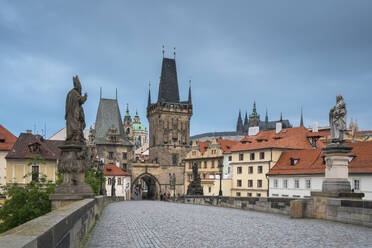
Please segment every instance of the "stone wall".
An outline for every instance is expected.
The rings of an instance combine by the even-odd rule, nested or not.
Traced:
[[[101,196],[94,199],[87,199],[81,200],[57,209],[47,214],[34,219],[8,231],[0,235],[0,247],[15,248],[37,248],[52,247],[65,248],[69,247],[74,248],[80,247],[86,236],[96,220],[98,219],[99,215],[105,204],[105,198]]]
[[[316,197],[307,199],[289,198],[279,198],[271,197],[267,198],[261,197],[223,197],[219,198],[218,196],[182,196],[184,197],[172,198],[169,200],[171,201],[189,204],[195,204],[211,206],[219,206],[240,209],[261,211],[262,212],[275,213],[287,215],[298,218],[315,218],[365,226],[372,227],[372,201],[367,201],[355,199]]]
[[[233,208],[249,210],[253,210],[265,212],[282,214],[289,215],[290,213],[290,202],[294,198],[275,198],[253,197],[223,197],[219,198],[218,196],[184,196],[182,197],[169,199],[172,201],[190,204],[194,204],[215,206],[219,206]]]

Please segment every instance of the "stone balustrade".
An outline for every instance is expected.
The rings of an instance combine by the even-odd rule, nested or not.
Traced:
[[[57,209],[47,214],[31,220],[0,235],[0,247],[13,248],[35,248],[56,247],[60,248],[69,247],[75,248],[80,247],[89,231],[98,217],[105,204],[106,197],[101,196],[91,199],[86,199],[75,202]]]
[[[271,197],[267,198],[263,197],[228,197],[208,196],[184,196],[176,198],[171,198],[170,201],[189,204],[194,204],[226,207],[239,209],[252,210],[264,212],[288,215],[297,218],[315,218],[365,226],[372,227],[372,201],[367,201],[358,199],[354,199],[325,197],[317,197],[301,199],[295,198],[277,198]]]

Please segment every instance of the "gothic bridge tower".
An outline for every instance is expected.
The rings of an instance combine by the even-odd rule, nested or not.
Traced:
[[[163,167],[174,166],[181,166],[181,162],[184,158],[190,147],[190,120],[192,113],[191,86],[189,86],[189,93],[187,101],[180,101],[177,74],[175,59],[163,58],[157,103],[151,103],[151,94],[149,89],[147,112],[147,116],[149,123],[149,151],[150,161],[158,163]]]

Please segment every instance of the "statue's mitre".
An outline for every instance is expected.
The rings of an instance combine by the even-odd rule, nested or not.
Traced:
[[[73,77],[73,80],[74,88],[77,88],[75,89],[80,88],[81,90],[81,84],[79,79],[77,75]]]

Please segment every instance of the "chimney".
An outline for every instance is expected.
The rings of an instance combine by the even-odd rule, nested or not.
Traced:
[[[276,134],[279,134],[281,132],[282,128],[282,123],[281,122],[277,122],[276,125]]]
[[[26,130],[27,135],[28,134],[32,134],[32,130]]]
[[[318,132],[318,123],[316,120],[314,123],[313,121],[312,128],[312,132],[315,132],[313,133]]]

